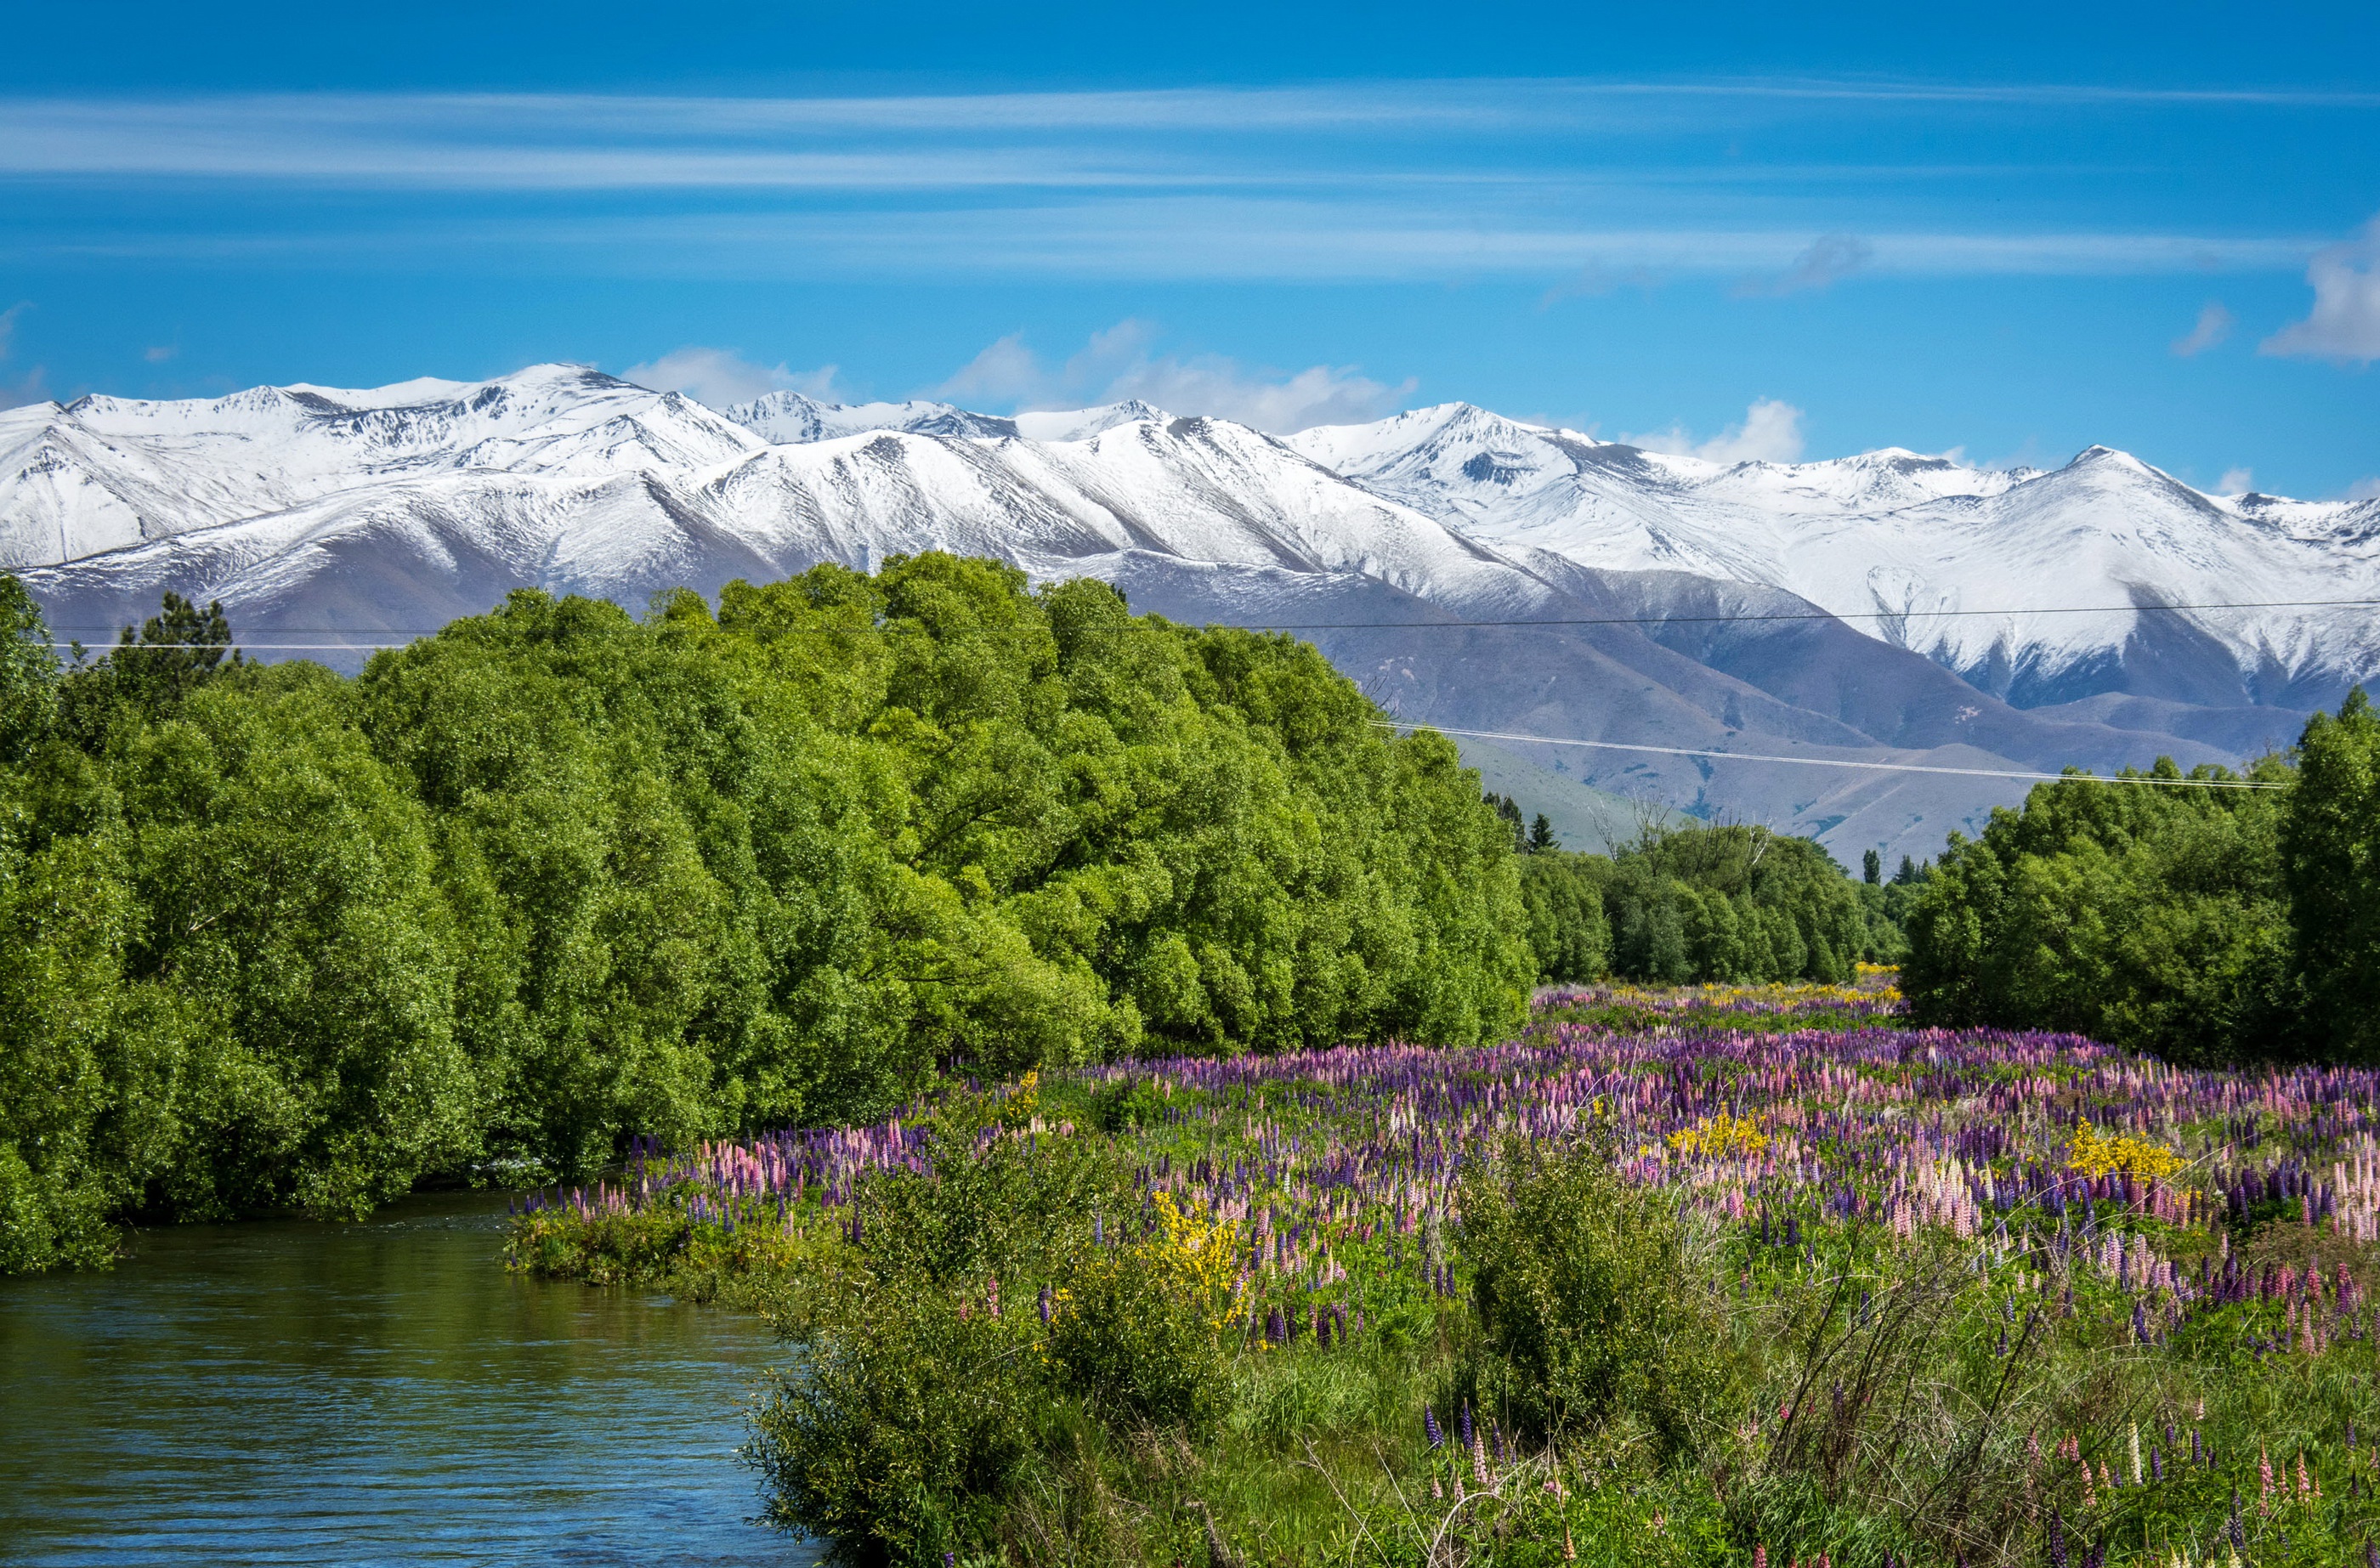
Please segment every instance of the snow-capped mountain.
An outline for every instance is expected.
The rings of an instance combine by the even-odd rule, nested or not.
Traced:
[[[2261,495],[2207,496],[2122,453],[2094,446],[2057,470],[1990,470],[1893,448],[1823,462],[1719,464],[1534,427],[1458,403],[1414,411],[1374,424],[1309,430],[1288,444],[1344,476],[1503,548],[1544,550],[1602,570],[1674,570],[1786,589],[1888,642],[1925,653],[1985,688],[2031,707],[2116,691],[2227,703],[2320,703],[2380,665],[2380,638],[2368,607],[2305,602],[2380,597],[2380,503],[2311,504]],[[2180,611],[2155,607],[2242,603],[2254,609]]]
[[[878,431],[989,438],[1022,436],[1034,441],[1080,441],[1122,424],[1165,418],[1162,412],[1139,400],[1083,410],[1022,413],[1005,417],[981,415],[942,402],[915,401],[844,406],[825,403],[792,391],[781,391],[724,410],[725,417],[774,444],[805,444]]]
[[[1005,558],[1041,578],[1096,574],[1178,619],[1298,626],[1400,717],[1461,728],[1733,754],[1737,759],[1467,740],[1474,759],[1552,796],[1585,784],[1817,832],[1849,857],[1871,844],[1925,852],[2023,785],[1978,776],[1844,772],[1779,759],[1905,760],[1991,772],[2231,759],[2292,736],[2301,715],[2380,663],[2362,612],[2052,609],[2380,596],[2380,508],[2205,496],[2122,455],[2095,449],[2052,472],[1994,472],[1895,450],[1819,464],[1719,466],[1535,427],[1458,404],[1279,440],[1222,419],[1172,417],[1142,404],[996,418],[930,401],[842,407],[783,392],[722,411],[576,367],[540,366],[483,383],[423,380],[366,392],[300,385],[182,403],[91,397],[0,412],[0,567],[20,571],[63,633],[96,641],[172,590],[223,602],[249,641],[366,646],[430,630],[526,584],[640,603],[653,592],[938,548]]]

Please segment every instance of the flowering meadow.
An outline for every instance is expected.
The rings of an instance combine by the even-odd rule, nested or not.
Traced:
[[[1852,988],[1548,992],[1518,1039],[1474,1050],[1384,1047],[1117,1064],[1007,1085],[959,1084],[887,1123],[641,1153],[613,1180],[528,1199],[512,1244],[523,1266],[602,1282],[650,1281],[762,1307],[788,1333],[788,1368],[756,1413],[753,1448],[778,1521],[827,1536],[850,1562],[1413,1562],[1828,1564],[2377,1563],[2374,1238],[2380,1238],[2380,1074],[2332,1067],[2186,1071],[2066,1035],[1905,1028],[1883,976]]]

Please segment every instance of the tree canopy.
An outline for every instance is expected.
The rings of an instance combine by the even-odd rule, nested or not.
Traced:
[[[1002,1072],[1150,1050],[1274,1051],[1376,1038],[1471,1044],[1516,1027],[1532,980],[1512,836],[1442,736],[1402,737],[1311,648],[1285,638],[1134,616],[1114,590],[1088,580],[1035,590],[1013,567],[926,553],[866,575],[825,565],[785,582],[664,598],[642,622],[611,604],[526,592],[344,677],[315,665],[240,662],[219,614],[181,604],[94,663],[60,672],[22,590],[0,577],[0,1270],[103,1257],[112,1216],[211,1217],[287,1208],[355,1214],[430,1177],[585,1173],[639,1135],[669,1140],[882,1114],[940,1069]]]
[[[1956,835],[1912,906],[1903,987],[1925,1022],[2070,1029],[2185,1062],[2211,1063],[2308,1053],[2371,1059],[2371,961],[2380,955],[2373,843],[2380,823],[2370,775],[2377,721],[2357,692],[2336,718],[2315,716],[2295,758],[2265,758],[2242,775],[2203,766],[2186,775],[2168,759],[2118,784],[2084,776],[2035,786],[2021,810],[1998,810],[1977,840]]]

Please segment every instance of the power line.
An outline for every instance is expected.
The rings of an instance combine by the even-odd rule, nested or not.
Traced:
[[[1956,775],[2049,783],[2089,782],[2107,784],[2255,790],[2287,789],[2284,784],[2240,780],[2167,779],[2147,775],[2110,776],[1963,768],[1834,759],[1742,753],[1463,729],[1402,721],[1370,721],[1375,726],[1394,729],[1430,729],[1451,735],[1686,757],[1848,768],[1867,771]]]
[[[1758,614],[1417,621],[1234,624],[1234,629],[1278,632],[1369,629],[1427,630],[1791,622],[2078,615],[2158,612],[2171,613],[2279,608],[2364,608],[2380,606],[2380,598],[2315,601],[2216,602],[2059,607],[1834,612],[1822,610]],[[915,627],[873,626],[822,626],[780,628],[771,635],[890,635]],[[434,636],[445,627],[420,628],[358,627],[376,636],[412,638]],[[342,635],[347,627],[258,627],[266,635]],[[122,626],[67,625],[51,629],[115,633]],[[404,647],[403,643],[322,644],[330,648]],[[241,646],[303,648],[315,645],[272,645],[245,643]],[[992,632],[1010,628],[980,627],[967,630]],[[1147,623],[1135,620],[1123,626],[1141,626]],[[147,644],[160,649],[180,645]]]
[[[160,650],[277,651],[322,650],[358,651],[410,647],[410,642],[261,643],[244,640],[229,643],[156,643],[83,645],[52,640],[39,645],[53,649],[84,646],[85,651],[107,654]]]

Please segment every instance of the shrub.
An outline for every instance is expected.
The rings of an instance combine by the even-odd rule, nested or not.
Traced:
[[[1459,1246],[1471,1266],[1481,1337],[1470,1373],[1484,1399],[1525,1435],[1541,1440],[1617,1418],[1642,1422],[1671,1455],[1692,1450],[1700,1428],[1722,1415],[1728,1380],[1721,1310],[1688,1258],[1685,1236],[1670,1196],[1629,1186],[1613,1165],[1609,1150],[1591,1143],[1563,1150],[1510,1143],[1496,1161],[1473,1167],[1463,1185]]]
[[[1228,1369],[1220,1343],[1223,1319],[1232,1307],[1234,1259],[1228,1230],[1184,1216],[1170,1194],[1159,1192],[1149,1232],[1128,1245],[1096,1251],[1076,1265],[1059,1300],[1050,1337],[1050,1355],[1065,1385],[1106,1416],[1204,1434],[1225,1410]]]
[[[856,1564],[932,1565],[947,1552],[971,1556],[988,1549],[1016,1481],[1040,1447],[1035,1423],[1050,1413],[1031,1313],[993,1316],[981,1295],[941,1291],[916,1279],[849,1296],[837,1310],[812,1313],[798,1368],[776,1374],[768,1402],[753,1415],[753,1438],[746,1453],[769,1484],[771,1519],[832,1541],[836,1559]]]

